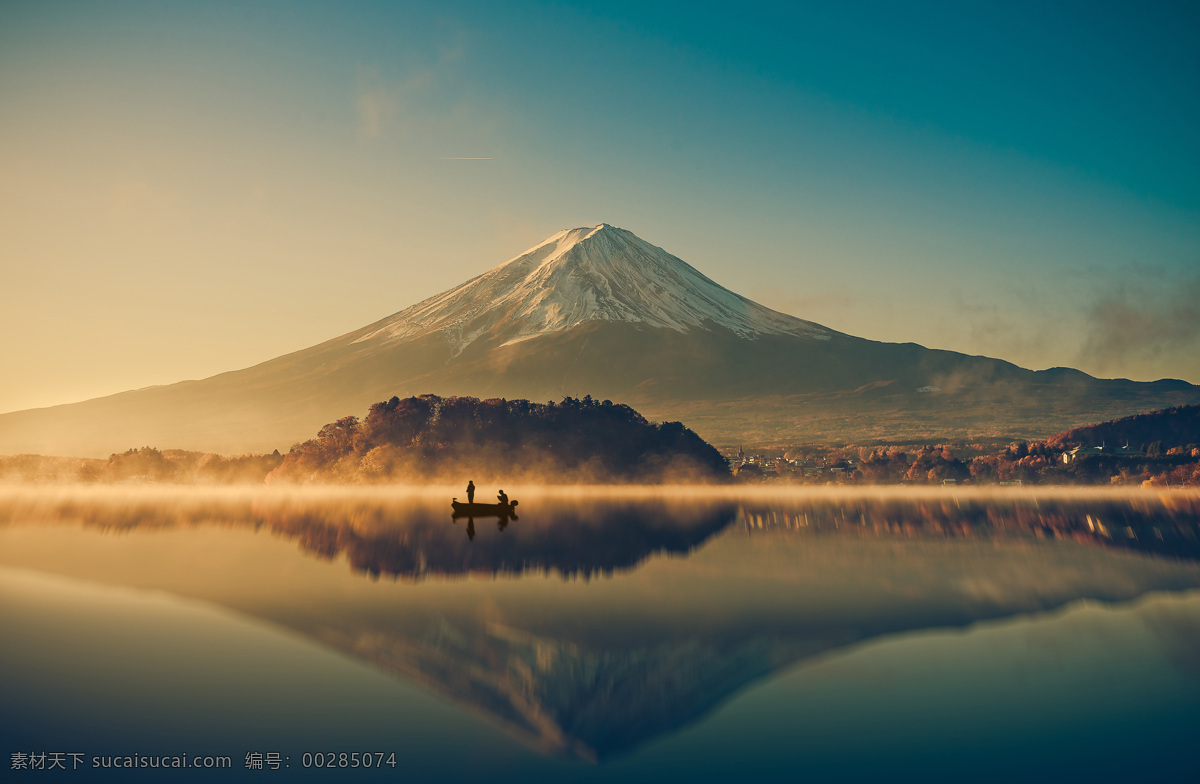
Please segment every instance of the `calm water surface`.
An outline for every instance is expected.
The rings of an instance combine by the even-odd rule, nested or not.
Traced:
[[[541,491],[520,494],[519,519],[451,519],[447,492],[16,488],[0,491],[0,743],[6,775],[99,780],[251,779],[608,781],[772,779],[830,781],[1193,780],[1193,742],[1200,727],[1200,494],[905,492],[870,494],[747,492],[736,494]],[[229,756],[229,771],[104,768],[110,757]],[[16,771],[16,754],[82,754],[76,771]],[[314,755],[384,753],[383,768],[317,769]]]

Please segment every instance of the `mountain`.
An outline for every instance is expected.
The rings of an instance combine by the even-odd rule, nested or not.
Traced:
[[[603,223],[596,227],[561,231],[517,257],[457,287],[411,307],[367,329],[354,343],[390,344],[437,331],[444,335],[456,357],[477,340],[492,340],[503,346],[575,328],[591,322],[618,322],[685,333],[694,329],[721,328],[749,340],[761,335],[796,335],[828,340],[831,330],[769,309],[721,287],[679,259],[624,230]]]
[[[705,439],[719,444],[986,437],[1039,438],[1077,425],[1200,401],[1200,387],[1177,381],[1102,380],[1065,368],[1034,372],[1000,360],[858,338],[766,308],[720,286],[678,258],[622,229],[605,224],[560,232],[526,252],[454,288],[349,334],[239,371],[60,406],[0,415],[0,453],[103,455],[145,445],[230,453],[281,449],[313,435],[323,424],[351,414],[362,416],[372,402],[427,393],[550,400],[588,395],[633,405],[651,419],[681,420]]]

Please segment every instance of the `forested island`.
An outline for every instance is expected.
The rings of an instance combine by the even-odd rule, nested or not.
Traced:
[[[323,427],[315,438],[293,446],[267,479],[268,483],[297,482],[375,483],[380,482],[477,479],[542,483],[641,483],[726,481],[730,476],[728,464],[720,452],[679,422],[651,423],[630,406],[584,397],[540,404],[528,401],[425,395],[403,399],[397,397],[372,405],[366,418],[346,417]]]

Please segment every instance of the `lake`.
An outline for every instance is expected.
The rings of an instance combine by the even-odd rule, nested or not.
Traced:
[[[329,489],[138,487],[13,487],[0,490],[0,739],[13,780],[58,775],[80,780],[394,780],[635,781],[685,780],[946,781],[1181,781],[1194,775],[1194,740],[1200,730],[1200,493],[1049,489],[901,488],[880,490],[507,488],[520,503],[518,518],[452,519],[448,501],[460,488]],[[162,770],[158,765],[226,765],[230,767]]]

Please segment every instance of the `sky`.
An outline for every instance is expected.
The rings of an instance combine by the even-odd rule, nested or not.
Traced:
[[[761,3],[583,2],[11,2],[0,4],[0,412],[58,404],[242,368],[344,334],[454,286],[520,253],[561,229],[610,222],[680,257],[717,282],[770,307],[858,336],[999,357],[1033,369],[1067,365],[1103,377],[1200,379],[1200,4],[1186,2]]]

